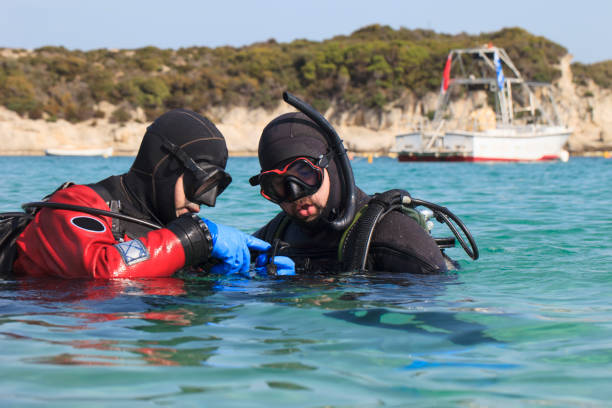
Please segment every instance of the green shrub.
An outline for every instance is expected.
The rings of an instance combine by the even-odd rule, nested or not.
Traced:
[[[57,76],[66,78],[68,80],[72,80],[78,75],[84,72],[86,68],[87,64],[85,59],[79,57],[70,55],[52,58],[48,62],[50,72],[56,74]]]
[[[146,108],[156,108],[162,106],[164,99],[171,95],[168,88],[164,81],[157,77],[153,77],[151,78],[139,78],[134,80],[134,84],[138,90],[136,97],[137,104]]]
[[[161,59],[156,57],[146,57],[141,59],[137,60],[140,68],[141,69],[146,72],[152,72],[159,71],[162,69],[163,63]]]
[[[35,91],[34,87],[25,77],[16,75],[9,75],[0,82],[0,102],[9,109],[14,111],[21,115],[31,112],[38,112],[40,109],[40,104],[35,96]]]
[[[97,102],[105,100],[111,100],[113,91],[115,86],[112,73],[108,71],[100,69],[95,69],[87,75],[86,79],[85,79],[88,84],[92,98]]]
[[[573,78],[575,83],[585,86],[588,79],[591,79],[600,87],[608,89],[612,88],[612,60],[605,61],[588,65],[577,63],[572,64]]]
[[[124,123],[130,120],[131,118],[131,114],[123,107],[119,107],[112,112],[110,120],[111,123]]]

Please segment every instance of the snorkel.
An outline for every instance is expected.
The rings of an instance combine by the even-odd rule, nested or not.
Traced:
[[[335,160],[338,165],[338,170],[342,186],[342,195],[340,213],[334,220],[328,222],[331,228],[338,231],[346,229],[353,220],[356,212],[356,197],[354,177],[352,169],[342,141],[335,130],[322,114],[317,111],[311,106],[290,93],[285,91],[283,94],[283,100],[294,107],[307,116],[321,128],[330,148],[334,154],[332,160]]]

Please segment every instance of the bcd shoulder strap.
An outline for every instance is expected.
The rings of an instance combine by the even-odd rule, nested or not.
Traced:
[[[120,200],[114,200],[110,193],[104,186],[99,183],[87,185],[91,188],[104,200],[109,207],[112,213],[121,213],[121,204]],[[123,242],[125,235],[125,230],[123,224],[119,218],[112,217],[112,222],[111,231],[113,236],[117,242]]]
[[[369,202],[359,210],[351,225],[345,231],[340,242],[338,250],[338,259],[342,264],[344,270],[348,271],[361,270],[365,269],[371,241],[374,231],[379,222],[390,212],[396,210],[413,219],[423,228],[427,231],[426,221],[425,217],[418,211],[406,204],[410,200],[405,200],[405,197],[410,197],[409,193],[403,190],[395,189],[380,193],[375,194]]]
[[[263,240],[267,242],[272,243],[276,239],[281,239],[285,229],[289,222],[289,218],[287,214],[283,212],[280,212],[270,221],[264,235]]]

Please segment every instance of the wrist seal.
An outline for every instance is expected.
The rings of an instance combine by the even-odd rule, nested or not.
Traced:
[[[191,266],[201,264],[207,261],[212,252],[213,246],[213,240],[210,232],[207,226],[199,216],[191,213],[187,213],[182,215],[169,223],[166,227],[175,234],[179,239],[183,247],[185,254],[185,266]]]

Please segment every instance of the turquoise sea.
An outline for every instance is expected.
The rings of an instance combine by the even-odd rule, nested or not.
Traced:
[[[398,186],[410,191],[413,196],[447,206],[467,224],[480,247],[481,259],[472,262],[459,247],[446,252],[461,263],[462,270],[445,276],[375,275],[338,274],[326,277],[307,276],[277,280],[207,277],[130,281],[0,280],[0,406],[141,407],[149,406],[212,407],[612,407],[612,159],[572,157],[568,163],[402,163],[382,157],[369,164],[364,158],[353,161],[356,181],[368,194]],[[0,184],[0,211],[17,210],[22,202],[38,200],[67,180],[86,184],[127,170],[133,158],[0,157],[3,178]],[[205,209],[201,215],[252,232],[276,213],[278,207],[265,201],[246,180],[259,169],[256,158],[231,158],[228,166],[235,180],[213,209]],[[433,235],[448,236],[448,229],[437,223]]]

